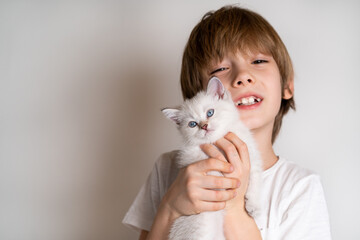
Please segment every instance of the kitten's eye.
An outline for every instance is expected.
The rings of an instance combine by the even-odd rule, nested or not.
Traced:
[[[197,126],[197,122],[193,121],[190,121],[188,124],[189,127],[192,128],[196,127]]]
[[[252,64],[256,64],[267,63],[268,61],[267,60],[263,60],[259,59],[260,60],[256,60],[252,62]]]
[[[207,117],[212,117],[214,113],[214,109],[211,109],[207,111]]]

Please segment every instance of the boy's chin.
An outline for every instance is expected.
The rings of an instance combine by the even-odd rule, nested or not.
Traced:
[[[261,123],[256,119],[252,119],[249,118],[242,120],[243,124],[250,130],[252,131],[257,129],[261,128]]]

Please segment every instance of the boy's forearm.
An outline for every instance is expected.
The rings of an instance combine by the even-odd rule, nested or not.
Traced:
[[[174,215],[165,205],[160,205],[156,216],[153,223],[151,230],[148,235],[147,240],[167,240],[169,235],[170,229],[172,224],[178,216]]]
[[[248,215],[245,211],[240,211],[238,212],[228,212],[225,214],[224,223],[224,228],[225,236],[227,240],[243,240],[241,239],[250,240],[258,240],[262,239],[261,234],[256,224],[254,219]]]
[[[231,213],[227,212],[224,219],[224,228],[225,236],[227,240],[239,240],[243,239],[250,240],[258,240],[262,239],[260,232],[256,224],[254,219],[249,216],[246,212],[242,212],[238,213],[232,212]],[[171,226],[175,220],[178,216],[174,215],[166,206],[161,205],[159,208],[152,227],[147,237],[147,240],[168,240],[168,238]]]

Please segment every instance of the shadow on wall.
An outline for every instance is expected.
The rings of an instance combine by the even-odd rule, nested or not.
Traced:
[[[93,210],[93,218],[92,227],[88,229],[88,237],[95,239],[136,239],[138,234],[133,231],[129,230],[121,223],[126,212],[137,193],[147,177],[144,172],[149,173],[155,159],[149,159],[149,154],[152,141],[152,136],[155,130],[151,126],[155,125],[154,116],[155,96],[158,95],[149,79],[155,79],[154,72],[146,71],[146,67],[137,67],[131,71],[123,72],[117,77],[118,83],[115,89],[108,89],[108,91],[116,95],[109,104],[112,114],[108,116],[117,120],[111,121],[111,125],[106,127],[108,136],[103,144],[103,152],[100,160],[104,167],[102,176],[98,179],[99,185],[94,193],[94,202],[96,205]]]

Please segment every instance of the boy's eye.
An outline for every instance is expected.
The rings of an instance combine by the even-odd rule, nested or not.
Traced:
[[[189,127],[192,128],[196,127],[197,125],[198,124],[194,121],[190,121],[188,124]]]
[[[256,64],[267,63],[268,61],[267,60],[263,60],[259,59],[260,60],[256,60],[252,62],[252,64]]]
[[[212,117],[214,113],[214,109],[211,109],[207,111],[207,117]]]
[[[230,68],[222,67],[220,68],[219,68],[215,70],[210,73],[211,75],[215,73],[229,69]]]

